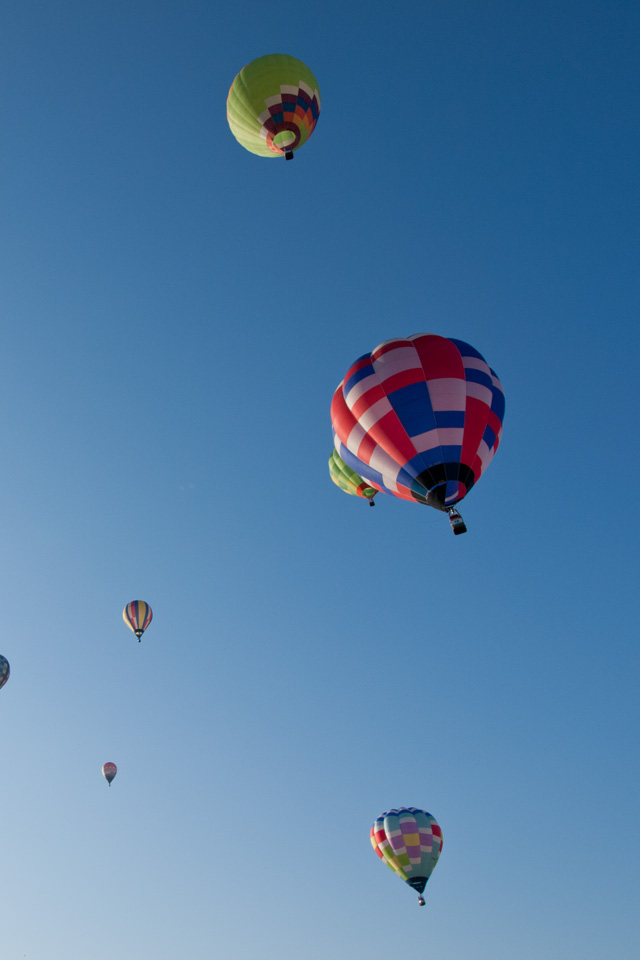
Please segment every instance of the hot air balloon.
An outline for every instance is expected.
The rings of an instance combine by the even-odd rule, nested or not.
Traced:
[[[294,153],[311,135],[317,122],[320,110],[320,97],[316,78],[301,60],[282,54],[272,54],[255,59],[242,69],[231,85],[227,101],[227,118],[231,131],[240,144],[252,153],[265,157],[276,157],[284,155],[287,160],[292,159]]]
[[[347,466],[341,458],[336,450],[334,449],[329,459],[329,469],[331,478],[336,485],[346,493],[367,499],[370,506],[376,506],[373,499],[378,491],[368,485],[362,479],[357,473]]]
[[[108,762],[103,765],[102,769],[102,773],[106,780],[109,786],[115,777],[117,772],[117,767],[113,762]]]
[[[442,831],[434,817],[422,809],[401,807],[384,813],[374,822],[370,836],[374,850],[387,866],[419,894],[419,905],[424,906],[423,891],[442,851]]]
[[[482,475],[496,452],[501,438],[505,404],[503,389],[496,375],[478,351],[463,341],[430,334],[417,334],[410,337],[388,340],[360,358],[352,365],[334,393],[331,409],[331,418],[338,451],[345,463],[373,487],[402,499],[429,505],[448,514],[454,534],[464,533],[466,528],[456,507]]]
[[[123,618],[125,622],[135,634],[139,643],[142,635],[149,625],[153,615],[151,607],[144,601],[136,601],[131,602],[126,605],[123,611]]]
[[[5,657],[0,655],[0,689],[4,686],[9,678],[10,672],[10,666],[8,661]]]

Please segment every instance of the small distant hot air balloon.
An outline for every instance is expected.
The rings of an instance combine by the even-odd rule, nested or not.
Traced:
[[[320,112],[320,98],[317,82],[313,74],[303,62],[291,56],[280,54],[272,54],[255,59],[242,69],[233,81],[227,100],[227,118],[231,131],[240,144],[252,153],[265,157],[276,157],[284,155],[287,160],[292,159],[295,151],[306,142],[313,132]]]
[[[370,834],[371,842],[375,852],[393,872],[419,893],[419,905],[424,906],[423,891],[442,851],[442,831],[432,815],[418,808],[407,808],[401,807],[384,813],[375,821]]]
[[[142,635],[149,625],[153,615],[151,607],[144,601],[135,600],[126,605],[123,611],[123,617],[124,621],[135,634],[139,642]]]
[[[329,459],[329,470],[331,478],[336,485],[346,493],[367,499],[370,506],[376,506],[373,499],[378,491],[366,483],[356,472],[346,465],[334,448]]]
[[[106,780],[109,786],[115,777],[117,772],[117,765],[111,762],[106,762],[102,767],[102,773]]]
[[[0,688],[2,688],[5,684],[9,678],[10,672],[10,666],[8,661],[5,657],[0,655]]]
[[[334,393],[330,414],[338,451],[343,460],[373,487],[399,498],[428,505],[447,513],[455,535],[467,531],[456,505],[468,494],[490,463],[500,444],[505,404],[502,384],[479,352],[464,341],[430,334],[417,334],[409,337],[388,340],[354,362]]]

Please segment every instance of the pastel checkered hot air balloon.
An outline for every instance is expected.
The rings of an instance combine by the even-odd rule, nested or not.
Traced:
[[[106,780],[109,786],[110,786],[117,773],[117,766],[111,762],[106,762],[102,767],[102,773]]]
[[[384,813],[374,822],[370,835],[372,845],[379,858],[398,876],[415,890],[419,895],[419,904],[423,907],[425,902],[422,895],[428,880],[439,858],[442,848],[442,831],[434,817],[429,813],[418,808],[409,808],[401,807]]]
[[[502,384],[479,352],[461,340],[429,334],[418,334],[384,342],[352,364],[334,394],[331,410],[336,449],[346,464],[376,489],[410,501],[429,505],[448,514],[454,533],[459,534],[467,530],[455,505],[466,496],[490,463],[500,443],[505,405]]]
[[[9,678],[10,672],[10,666],[8,661],[5,657],[0,655],[0,689],[4,686]]]
[[[135,634],[139,642],[142,635],[149,625],[152,619],[153,615],[151,607],[144,601],[132,601],[125,606],[123,613],[123,617],[124,621]]]
[[[320,96],[317,82],[313,74],[303,62],[291,56],[280,54],[261,56],[243,68],[233,81],[227,100],[227,118],[231,131],[240,144],[253,153],[263,157],[284,157],[292,160],[294,152],[306,142],[315,128],[320,110]]]
[[[329,469],[331,478],[336,485],[346,493],[367,499],[370,506],[376,506],[373,499],[378,491],[373,488],[363,481],[361,477],[344,463],[336,450],[334,449],[329,459]]]

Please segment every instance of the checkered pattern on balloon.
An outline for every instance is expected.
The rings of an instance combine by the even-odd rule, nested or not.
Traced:
[[[374,850],[378,856],[391,870],[421,895],[442,851],[442,831],[435,818],[429,813],[418,808],[397,808],[386,812],[376,819],[371,830],[371,842]]]

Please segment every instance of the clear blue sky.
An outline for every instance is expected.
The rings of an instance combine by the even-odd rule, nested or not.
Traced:
[[[2,960],[328,960],[385,960],[399,955],[437,960],[631,960],[637,956],[638,669],[636,500],[639,271],[638,4],[617,0],[373,3],[129,2],[20,0],[0,9],[1,640],[13,674],[1,693]],[[422,331],[457,337],[476,345],[502,378],[507,402],[503,446],[461,510],[470,532],[457,539],[438,512],[380,496],[375,511],[329,482],[330,396],[352,361],[385,339]],[[319,80],[323,108],[317,130],[292,163],[258,159],[235,143],[224,116],[228,86],[245,62],[275,51],[305,60]],[[445,848],[420,911],[414,894],[379,863],[369,845],[369,825],[384,810],[401,804],[427,808],[442,824]],[[135,597],[151,602],[155,620],[140,645],[122,623],[121,608]],[[110,790],[99,772],[106,760],[120,767]]]

